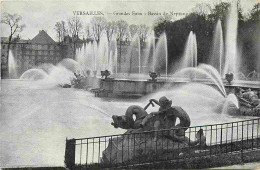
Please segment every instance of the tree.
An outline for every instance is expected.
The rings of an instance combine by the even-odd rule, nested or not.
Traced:
[[[215,5],[213,9],[212,9],[210,14],[208,15],[208,19],[212,24],[216,24],[218,20],[221,20],[222,26],[224,30],[226,28],[226,24],[225,22],[227,19],[229,9],[231,5],[229,5],[231,4],[226,2],[222,2],[220,3]]]
[[[139,27],[139,32],[138,32],[140,40],[141,45],[145,45],[144,44],[148,35],[149,27],[144,24],[141,24]]]
[[[241,24],[241,22],[244,22],[244,17],[242,13],[243,12],[242,9],[241,5],[240,0],[238,0],[237,3],[238,17],[238,24]]]
[[[128,24],[127,22],[123,20],[120,20],[116,22],[117,28],[117,41],[119,41],[119,61],[118,59],[119,67],[121,64],[120,65],[121,61],[121,59],[122,51],[121,53],[122,49],[121,51],[122,47],[121,49],[123,39],[125,38],[128,28]],[[119,68],[120,70],[120,66]]]
[[[59,43],[61,42],[61,33],[62,29],[61,28],[61,23],[60,22],[56,22],[54,30],[56,31]]]
[[[117,28],[117,40],[119,41],[123,41],[127,33],[128,28],[128,24],[127,22],[123,20],[120,20],[116,22]]]
[[[182,19],[173,22],[168,20],[161,20],[162,22],[154,28],[155,33],[158,38],[163,32],[165,32],[167,37],[168,57],[169,66],[168,69],[171,70],[175,70],[179,68],[173,67],[172,63],[176,63],[180,61],[182,56],[184,52],[185,46],[186,41],[189,35],[190,31],[192,31],[196,34],[198,50],[198,62],[202,62],[206,61],[204,59],[209,56],[209,51],[210,47],[209,45],[211,40],[212,28],[209,21],[203,16],[193,13],[191,13],[191,14]]]
[[[86,39],[88,39],[92,38],[91,28],[89,27],[91,27],[89,23],[87,25],[86,23],[85,31]]]
[[[74,38],[78,39],[78,37],[81,32],[83,28],[83,26],[81,20],[76,16],[71,18],[68,20],[68,31],[71,37],[76,37]]]
[[[241,64],[240,68],[238,69],[240,70],[246,75],[255,70],[255,71],[260,72],[260,62],[259,57],[260,53],[259,49],[260,43],[260,4],[256,3],[250,11],[248,16],[246,20],[238,27],[238,42],[244,45],[241,47],[243,52],[241,55],[241,62],[239,63],[247,63],[245,64]]]
[[[62,29],[62,34],[61,34],[63,41],[65,37],[68,33],[68,31],[65,21],[61,21]]]
[[[83,25],[81,20],[76,16],[75,17],[69,18],[68,23],[68,32],[71,37],[72,41],[72,43],[70,43],[70,45],[73,50],[73,53],[75,56],[76,52],[76,44],[79,39],[79,35],[81,32],[83,28]]]
[[[204,3],[199,3],[201,4],[196,4],[196,5],[192,10],[192,12],[201,16],[206,16],[211,13],[213,12],[211,7],[210,4]]]
[[[250,17],[249,20],[254,21],[260,21],[260,3],[256,3],[250,13]]]
[[[117,30],[116,22],[114,21],[111,22],[108,22],[105,27],[106,34],[108,39],[108,42],[110,42],[114,33],[115,35]]]
[[[20,23],[22,19],[21,15],[15,14],[4,13],[1,20],[1,23],[7,24],[10,28],[10,34],[8,43],[7,58],[7,67],[9,62],[8,60],[9,56],[9,52],[12,39],[15,34],[21,32],[25,27],[25,25]],[[8,69],[7,71],[7,76],[9,76]]]
[[[197,6],[191,14],[182,19],[173,22],[162,17],[156,20],[155,24],[156,26],[154,29],[156,36],[159,36],[162,32],[166,32],[167,37],[169,64],[169,68],[171,67],[174,71],[175,67],[171,63],[176,63],[180,61],[184,51],[185,47],[185,43],[191,30],[196,34],[198,63],[207,63],[209,58],[212,44],[213,40],[214,29],[219,18],[222,22],[223,35],[225,39],[226,33],[226,26],[228,14],[231,6],[230,3],[221,2],[211,7],[203,4]],[[242,51],[241,56],[241,63],[247,63],[240,66],[239,70],[246,74],[255,70],[259,72],[259,68],[260,63],[259,56],[259,44],[260,26],[259,22],[260,16],[259,3],[255,5],[249,15],[247,21],[243,15],[239,0],[237,3],[232,5],[237,5],[238,13],[238,26],[237,43],[239,48]]]
[[[111,47],[111,43],[110,43],[112,39],[112,37],[115,33],[116,34],[117,29],[116,22],[114,21],[110,22],[107,22],[106,26],[105,27],[105,31],[107,38],[109,46],[108,44],[108,47],[109,49],[108,50],[110,55]]]
[[[91,26],[93,34],[94,39],[98,42],[96,43],[99,44],[101,36],[102,36],[103,30],[105,30],[107,23],[106,19],[103,17],[93,17],[91,20]]]
[[[139,26],[134,24],[131,24],[129,27],[129,31],[132,38],[138,33],[139,33]]]
[[[165,16],[161,16],[156,19],[153,24],[154,31],[156,36],[159,37],[162,33],[166,31],[166,27],[171,23],[172,17],[169,15],[163,15]]]
[[[59,43],[63,41],[65,36],[67,35],[67,30],[65,21],[59,21],[61,22],[56,22],[55,27],[56,28],[54,28],[57,34],[57,35],[59,42]]]

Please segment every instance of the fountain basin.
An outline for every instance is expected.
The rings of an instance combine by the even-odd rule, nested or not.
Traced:
[[[157,91],[164,88],[168,88],[177,87],[184,84],[189,83],[200,83],[208,85],[214,87],[216,87],[216,85],[208,79],[196,79],[192,81],[190,79],[180,78],[168,78],[168,79],[160,77],[161,78],[157,78],[157,81],[141,80],[120,79],[110,78],[104,79],[96,77],[83,77],[80,83],[82,84],[79,86],[85,89],[95,89],[97,88],[101,89],[107,93],[109,97],[112,97],[118,95],[136,96],[140,96],[156,92]],[[250,88],[254,90],[260,91],[260,82],[258,81],[243,81],[239,80],[241,81],[233,81],[232,85],[229,85],[225,80],[224,83],[225,89],[228,93],[232,92],[236,88]]]
[[[81,85],[79,86],[85,89],[90,88],[99,88],[100,86],[100,80],[102,80],[96,77],[83,77],[80,82]]]
[[[229,115],[236,116],[260,116],[260,108],[256,108],[254,109],[249,107],[243,106],[239,106],[239,108],[237,108],[234,106],[229,106],[228,111],[227,111]]]
[[[107,93],[119,94],[123,95],[124,94],[136,95],[136,94],[141,95],[150,94],[148,93],[153,93],[163,88],[170,88],[174,86],[174,87],[191,82],[192,81],[180,80],[163,80],[159,79],[156,81],[137,80],[117,79],[104,79],[100,80],[100,88],[101,88],[105,90],[109,92]],[[236,88],[238,87],[243,88],[250,88],[253,90],[260,90],[260,82],[255,83],[251,83],[248,81],[240,81],[238,82],[234,81],[232,85],[225,85],[225,88],[227,92],[231,91]],[[216,85],[208,80],[206,79],[202,79],[194,81],[197,82],[209,85],[215,87]]]

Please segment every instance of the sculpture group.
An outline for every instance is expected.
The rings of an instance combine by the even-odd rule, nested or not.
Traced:
[[[235,94],[239,102],[239,107],[238,111],[237,111],[239,115],[254,116],[260,116],[260,91],[252,90],[250,88],[246,89],[239,88],[235,88],[233,93]]]
[[[192,140],[186,136],[185,137],[185,132],[189,127],[191,123],[189,115],[182,108],[178,106],[172,106],[172,101],[163,96],[158,101],[155,99],[150,99],[149,103],[143,108],[139,106],[135,105],[130,106],[126,111],[125,115],[120,116],[114,115],[112,116],[113,122],[110,124],[117,128],[121,128],[127,130],[125,134],[120,138],[115,139],[111,139],[108,146],[103,153],[102,161],[105,163],[110,161],[110,163],[115,161],[118,163],[131,160],[138,159],[142,155],[151,155],[154,153],[169,151],[174,151],[174,150],[191,146],[202,145],[206,145],[206,137],[205,137],[202,129],[198,130],[195,136],[195,140]],[[150,105],[154,106],[155,103],[160,106],[159,110],[156,112],[147,113],[146,110]],[[176,124],[177,117],[179,120],[179,124]],[[165,132],[159,131],[166,128]],[[135,120],[133,119],[135,114]]]

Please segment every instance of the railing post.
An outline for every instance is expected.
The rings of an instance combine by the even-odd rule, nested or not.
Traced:
[[[66,139],[66,143],[65,156],[65,166],[70,169],[74,169],[73,168],[75,165],[75,151],[76,141],[73,137],[73,139]]]
[[[244,121],[242,121],[242,140],[241,153],[241,157],[242,163],[244,163],[244,159],[243,150],[243,142],[244,134],[243,136],[244,130],[243,132],[244,124],[243,125]]]

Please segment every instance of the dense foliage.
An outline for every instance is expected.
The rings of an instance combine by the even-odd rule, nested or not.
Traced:
[[[169,60],[170,64],[176,62],[180,59],[184,52],[186,41],[191,30],[196,34],[197,41],[198,55],[198,63],[208,63],[209,61],[211,49],[213,45],[214,30],[219,19],[222,21],[222,27],[225,40],[226,20],[230,4],[222,2],[222,3],[215,5],[213,9],[208,6],[196,10],[184,18],[176,21],[164,20],[154,26],[155,33],[158,38],[161,33],[166,32],[167,37],[168,45]],[[260,53],[260,7],[259,3],[254,5],[253,9],[251,10],[249,14],[243,16],[241,8],[238,3],[238,54],[241,55],[241,59],[243,64],[240,69],[244,74],[248,74],[250,72],[254,70],[260,72],[260,63],[259,59]],[[209,11],[207,13],[204,11]]]

